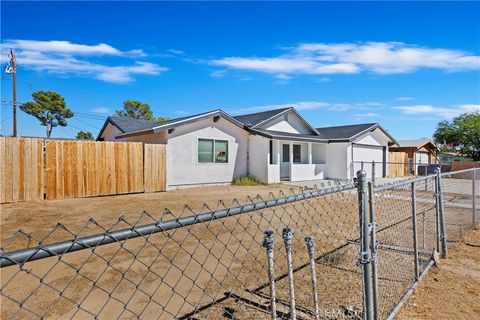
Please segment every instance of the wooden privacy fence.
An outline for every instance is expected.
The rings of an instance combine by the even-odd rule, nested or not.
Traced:
[[[408,165],[408,154],[405,152],[390,152],[389,155],[389,177],[401,177],[405,176],[409,174]]]
[[[450,164],[452,165],[451,170],[452,171],[456,171],[473,168],[480,167],[480,161],[477,162],[473,161],[454,161]]]
[[[33,138],[24,138],[20,139],[0,137],[0,203],[37,200],[43,199],[44,189],[43,139]]]
[[[130,193],[166,191],[166,146],[158,144],[143,144],[139,142],[103,142],[64,140],[47,140],[36,138],[12,138],[0,137],[0,144],[0,184],[1,203],[47,199],[51,200]]]

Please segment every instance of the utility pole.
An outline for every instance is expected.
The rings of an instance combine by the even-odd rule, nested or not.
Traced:
[[[16,57],[14,52],[13,49],[10,49],[10,55],[13,72],[12,79],[13,77],[13,137],[17,137],[17,130],[16,111]]]
[[[16,106],[17,102],[16,101],[16,57],[14,52],[13,49],[10,49],[9,57],[10,59],[10,64],[5,67],[5,72],[10,74],[11,73],[12,74],[13,84],[13,98],[12,96],[13,104],[13,137],[17,136]]]

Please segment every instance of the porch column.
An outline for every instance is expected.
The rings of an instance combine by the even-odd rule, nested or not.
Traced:
[[[291,182],[293,177],[292,177],[293,155],[293,143],[294,142],[290,141],[289,154],[289,172],[290,180]]]
[[[312,156],[313,158],[312,151],[312,143],[310,142],[308,142],[308,164],[312,164]]]
[[[276,140],[276,155],[277,161],[276,163],[279,167],[280,169],[281,159],[281,145],[280,140]]]

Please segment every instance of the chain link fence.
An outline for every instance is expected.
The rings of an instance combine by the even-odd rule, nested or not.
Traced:
[[[304,189],[300,192],[249,198],[247,202],[229,208],[219,201],[219,207],[198,214],[187,208],[177,216],[167,210],[164,219],[156,220],[145,211],[134,223],[121,218],[113,227],[106,229],[91,219],[79,233],[73,233],[60,224],[41,240],[21,231],[2,243],[1,254],[1,318],[124,319],[192,319],[351,318],[386,318],[394,314],[399,303],[430,265],[434,250],[442,251],[442,240],[457,241],[475,224],[475,183],[478,197],[480,171],[466,170],[461,172],[427,176],[380,186],[368,185],[361,174],[357,183]],[[61,233],[65,241],[53,242]],[[93,235],[91,230],[103,230]]]

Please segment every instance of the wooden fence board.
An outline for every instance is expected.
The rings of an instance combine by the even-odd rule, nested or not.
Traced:
[[[166,145],[158,144],[144,144],[144,169],[145,173],[144,177],[145,191],[146,192],[166,191]]]
[[[43,199],[43,157],[38,158],[38,153],[42,151],[42,143],[41,139],[31,138],[20,138],[0,137],[0,203],[37,200]]]
[[[390,152],[389,155],[389,177],[402,177],[408,174],[408,154],[405,152]]]

